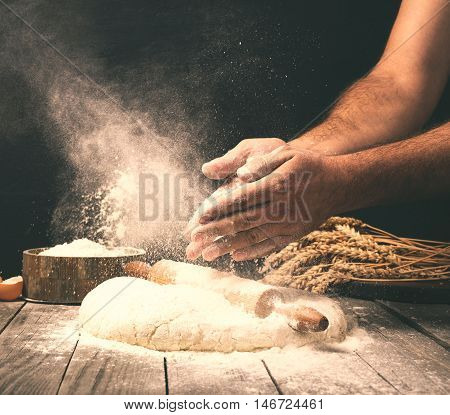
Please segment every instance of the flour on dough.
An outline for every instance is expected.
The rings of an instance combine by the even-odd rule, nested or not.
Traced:
[[[129,277],[120,277],[108,280],[101,284],[87,295],[81,305],[79,318],[83,330],[95,336],[106,339],[119,341],[161,351],[176,351],[180,350],[229,352],[236,351],[253,351],[267,348],[293,345],[300,346],[304,344],[327,339],[330,335],[330,329],[324,332],[305,335],[294,331],[289,327],[284,317],[274,314],[262,319],[248,313],[227,301],[221,294],[203,288],[186,285],[160,285],[146,280]]]

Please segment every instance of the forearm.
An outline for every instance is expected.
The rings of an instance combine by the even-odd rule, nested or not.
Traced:
[[[194,260],[201,254],[207,262],[230,252],[234,260],[241,261],[263,256],[295,240],[314,229],[330,217],[360,208],[382,204],[399,200],[404,201],[448,190],[450,186],[450,122],[434,130],[413,138],[352,154],[326,157],[314,152],[295,149],[290,145],[280,146],[277,150],[254,157],[246,162],[246,168],[253,180],[216,194],[213,198],[205,201],[199,209],[197,225],[189,234],[191,242],[187,250],[187,257]]]
[[[336,207],[339,213],[356,209],[399,201],[406,201],[430,196],[450,190],[450,122],[420,135],[403,141],[352,154],[329,158],[338,176],[338,188],[336,192],[339,196]]]
[[[418,87],[413,87],[408,81],[386,71],[375,68],[368,76],[359,80],[343,94],[325,120],[321,124],[297,138],[292,143],[295,147],[316,151],[326,155],[346,154],[400,139],[412,133],[420,128],[428,117],[431,110],[434,106],[434,101],[424,103],[424,94],[417,91]]]
[[[347,154],[401,139],[419,130],[432,113],[447,82],[450,71],[450,55],[448,51],[448,44],[450,37],[450,7],[447,0],[403,0],[397,18],[390,35],[383,55],[372,71],[365,77],[359,80],[342,95],[323,123],[297,138],[293,143],[300,149],[307,148],[326,155]]]

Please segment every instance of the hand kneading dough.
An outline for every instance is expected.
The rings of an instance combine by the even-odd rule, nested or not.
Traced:
[[[86,296],[80,308],[80,321],[83,329],[93,335],[101,338],[124,342],[156,350],[167,351],[187,350],[228,352],[235,351],[250,351],[278,346],[295,345],[300,346],[304,344],[329,338],[336,324],[330,319],[330,328],[324,332],[303,335],[290,329],[284,317],[274,314],[264,319],[252,315],[233,305],[218,293],[202,288],[185,285],[159,285],[146,280],[128,277],[120,277],[108,280],[97,287]],[[338,320],[342,322],[343,316],[339,316]]]

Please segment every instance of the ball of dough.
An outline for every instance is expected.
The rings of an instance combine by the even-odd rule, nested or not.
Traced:
[[[185,285],[160,285],[146,280],[129,277],[121,277],[111,279],[101,284],[87,295],[82,303],[79,316],[82,329],[93,335],[101,338],[124,342],[160,351],[176,351],[180,350],[229,352],[234,351],[252,351],[260,349],[290,345],[300,345],[326,338],[326,332],[305,335],[294,331],[289,327],[284,317],[274,314],[264,319],[259,318],[230,303],[219,293],[202,288]]]

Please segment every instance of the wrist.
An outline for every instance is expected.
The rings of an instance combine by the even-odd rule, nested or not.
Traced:
[[[321,223],[329,217],[341,214],[354,209],[354,196],[351,172],[345,162],[345,158],[341,156],[329,157],[323,156],[316,153],[310,152],[308,157],[306,152],[299,152],[299,172],[309,172],[309,178],[306,182],[306,186],[299,196],[300,198],[299,203],[305,206],[311,221],[316,224]]]
[[[357,166],[353,162],[353,157],[345,155],[336,156],[324,157],[324,162],[326,165],[327,176],[329,181],[327,191],[333,195],[333,202],[331,207],[330,215],[337,215],[354,210],[360,207],[358,199],[360,195],[357,189],[359,173]]]
[[[326,156],[335,156],[347,153],[345,141],[340,138],[336,138],[336,136],[330,137],[322,132],[318,128],[310,131],[296,138],[289,143],[291,145],[298,150],[308,150]]]

